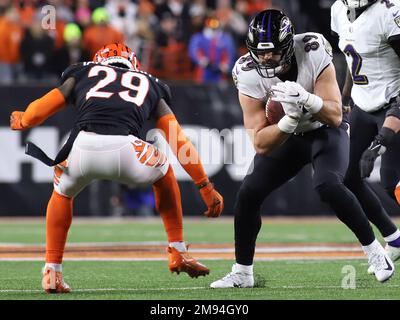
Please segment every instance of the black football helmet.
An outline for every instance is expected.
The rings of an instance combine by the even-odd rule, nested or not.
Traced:
[[[290,64],[294,53],[294,28],[289,18],[282,11],[270,9],[272,10],[265,10],[257,14],[250,23],[246,40],[246,45],[255,64],[256,70],[262,77],[271,78],[285,71]],[[281,54],[281,60],[277,63],[273,62],[265,64],[261,62],[258,56],[267,52],[275,52]]]
[[[378,0],[342,0],[343,3],[350,9],[355,9],[362,8],[371,4],[377,1]]]

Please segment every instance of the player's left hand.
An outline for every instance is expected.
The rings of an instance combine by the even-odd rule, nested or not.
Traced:
[[[363,154],[362,155],[360,162],[360,172],[361,178],[364,178],[369,177],[374,167],[375,160],[386,151],[386,147],[381,144],[376,138],[371,144],[369,148],[365,150]]]
[[[12,130],[22,130],[26,129],[22,124],[22,122],[21,121],[24,114],[24,112],[20,111],[13,111],[10,117],[10,126]]]
[[[207,210],[204,214],[205,216],[213,218],[219,217],[224,207],[224,202],[223,198],[215,189],[212,183],[208,182],[206,185],[200,188],[200,193],[202,198],[208,209]]]
[[[271,99],[274,101],[281,102],[290,103],[298,105],[305,105],[310,95],[310,93],[305,90],[301,85],[295,82],[289,81],[284,81],[286,82],[281,82],[276,85],[272,86],[271,88],[274,93]]]

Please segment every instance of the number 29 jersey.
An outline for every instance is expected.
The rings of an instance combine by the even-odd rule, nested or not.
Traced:
[[[347,14],[348,8],[344,5],[342,1],[337,0],[331,8],[331,30],[339,36],[339,47],[345,55],[349,70],[352,74],[353,84],[351,95],[354,103],[366,112],[372,112],[378,110],[399,93],[400,89],[400,59],[390,45],[388,40],[400,37],[400,2],[396,0],[384,1],[378,1],[365,10],[355,21],[350,22]]]
[[[170,101],[170,92],[169,87],[158,79],[145,72],[129,70],[125,68],[104,65],[93,62],[83,62],[72,65],[65,70],[60,78],[62,82],[73,76],[75,80],[75,84],[71,98],[71,102],[78,108],[78,112],[76,120],[76,125],[83,130],[92,131],[101,134],[126,135],[133,134],[131,135],[138,136],[143,123],[148,119],[160,100],[164,99],[169,105]]]

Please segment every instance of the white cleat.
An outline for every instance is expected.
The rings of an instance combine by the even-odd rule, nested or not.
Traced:
[[[387,244],[385,248],[386,251],[391,260],[394,262],[400,259],[400,248],[398,247],[394,247]]]
[[[236,265],[235,263],[232,267],[232,272],[231,272],[221,279],[214,282],[210,284],[211,289],[212,288],[250,288],[254,287],[254,279],[253,274],[246,273],[237,271],[236,269]]]
[[[382,253],[380,252],[376,252],[370,256],[368,262],[370,264],[370,268],[368,270],[372,267],[373,272],[375,276],[378,281],[383,282],[387,281],[394,273],[395,269],[394,265],[392,261],[386,252]]]
[[[387,254],[392,261],[393,262],[394,262],[400,259],[400,248],[398,247],[394,247],[387,244],[386,243],[385,249]],[[375,273],[373,265],[370,265],[367,271],[371,275]]]

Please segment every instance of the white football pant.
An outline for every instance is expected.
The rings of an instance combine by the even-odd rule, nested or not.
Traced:
[[[74,142],[73,147],[69,155],[67,160],[55,167],[54,174],[54,190],[61,195],[71,198],[76,196],[82,189],[94,180],[98,179],[114,181],[131,186],[151,185],[165,175],[168,169],[169,164],[166,156],[154,146],[132,135],[127,136],[113,135],[101,135],[89,132],[81,131]]]

